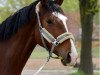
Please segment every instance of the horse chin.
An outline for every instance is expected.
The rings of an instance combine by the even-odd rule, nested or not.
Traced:
[[[80,65],[76,62],[77,63],[66,62],[65,60],[61,60],[62,65],[65,66],[76,66],[77,64]]]
[[[67,63],[63,60],[61,60],[62,65],[65,66],[75,66],[73,64]]]
[[[69,66],[69,65],[71,62],[71,58],[69,54],[67,55],[67,59],[61,59],[61,63],[65,66]]]
[[[61,63],[65,66],[67,66],[66,62],[63,60],[61,60]]]

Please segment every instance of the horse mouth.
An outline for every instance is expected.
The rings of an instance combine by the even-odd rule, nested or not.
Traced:
[[[65,66],[68,66],[70,64],[71,60],[71,57],[68,52],[67,58],[61,59],[61,63]]]

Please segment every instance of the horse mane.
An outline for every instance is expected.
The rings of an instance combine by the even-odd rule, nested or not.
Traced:
[[[39,1],[37,1],[33,3],[28,6],[25,7],[21,9],[11,16],[6,19],[6,20],[1,23],[3,24],[0,24],[0,40],[7,40],[8,39],[13,35],[24,25],[26,25],[26,22],[27,24],[30,20],[31,22],[31,19],[35,16],[33,15],[35,12],[35,7],[38,2]]]
[[[8,40],[12,35],[16,34],[17,31],[21,28],[22,28],[22,26],[26,25],[26,23],[30,22],[32,18],[34,18],[35,15],[36,17],[35,13],[36,15],[35,10],[36,4],[41,0],[38,0],[28,6],[25,7],[21,9],[14,14],[9,17],[4,21],[3,21],[1,25],[0,23],[0,41],[3,40]],[[48,1],[44,7],[48,12],[52,12],[56,11],[57,12],[61,12],[61,10],[59,6],[53,1],[52,0],[48,0]]]

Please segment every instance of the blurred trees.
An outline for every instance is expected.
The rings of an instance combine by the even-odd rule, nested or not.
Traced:
[[[25,6],[28,5],[34,1],[36,0],[0,0],[0,23],[6,19],[9,15],[13,15],[12,14],[20,9]],[[62,5],[63,10],[66,12],[72,12],[79,11],[79,1],[77,0],[64,0],[63,4]],[[99,22],[97,18],[99,16],[97,15],[95,19],[95,22]]]
[[[10,15],[12,15],[12,14],[20,9],[25,6],[28,5],[34,1],[36,0],[0,0],[0,23],[4,20]],[[62,7],[64,10],[64,11],[69,12],[79,10],[78,7],[79,9],[78,0],[64,0]]]
[[[67,12],[78,11],[79,9],[79,3],[80,5],[81,21],[82,25],[81,23],[82,27],[82,33],[83,31],[82,36],[82,45],[81,58],[82,60],[81,61],[80,70],[82,70],[86,73],[90,73],[90,75],[94,74],[93,73],[92,69],[93,69],[92,59],[91,52],[91,42],[92,38],[93,22],[93,18],[95,13],[94,11],[95,7],[97,4],[97,0],[78,0],[80,1],[76,0],[64,0],[62,7],[66,13]],[[11,15],[15,12],[19,10],[21,8],[27,5],[28,5],[34,1],[36,0],[0,0],[0,23],[4,20],[10,15]],[[97,14],[96,18],[99,17]],[[99,21],[98,19],[94,20],[97,21],[97,20]]]
[[[27,5],[28,5],[34,1],[35,0],[0,0],[0,22],[1,22],[5,19],[10,15],[11,15],[18,10],[23,7]]]
[[[77,0],[64,0],[63,5],[62,3],[62,7],[65,12],[69,12],[78,11],[79,9],[79,1]]]
[[[81,44],[82,42],[81,53],[81,59],[80,64],[79,71],[81,71],[85,73],[84,75],[93,75],[93,70],[92,55],[92,39],[93,25],[93,20],[94,16],[96,13],[98,9],[97,5],[98,1],[99,0],[79,0],[80,10],[81,20],[82,34],[82,40]]]

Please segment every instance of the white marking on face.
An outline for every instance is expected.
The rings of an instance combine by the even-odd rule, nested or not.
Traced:
[[[74,66],[78,57],[78,54],[76,48],[72,39],[70,39],[71,45],[71,54],[70,52],[71,60],[71,64],[70,62],[71,66],[73,64]]]
[[[70,55],[71,57],[71,61],[70,65],[74,65],[78,57],[78,54],[76,48],[72,39],[70,39],[71,45],[71,51]],[[67,17],[60,13],[55,12],[51,13],[62,21],[67,32],[68,32],[68,30],[66,22],[68,19]]]
[[[68,19],[67,17],[60,13],[54,12],[52,14],[61,20],[63,23],[67,32],[68,32],[68,30],[66,22]]]

